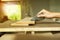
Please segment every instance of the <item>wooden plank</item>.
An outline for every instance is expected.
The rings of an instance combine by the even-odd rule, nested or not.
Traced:
[[[14,28],[0,28],[0,32],[15,32],[26,31],[60,31],[60,27],[16,27]]]
[[[31,21],[31,19],[32,18],[29,17],[25,18],[21,20],[11,24],[11,26],[29,26],[29,24],[35,24],[35,21]]]
[[[35,22],[33,21],[20,21],[16,22],[16,24],[35,24]]]
[[[26,31],[32,31],[32,34],[34,34],[34,31],[60,31],[60,24],[46,24],[46,23],[45,24],[37,24],[37,25],[36,24],[32,26],[29,26],[28,24],[22,24],[20,25],[19,23],[18,24],[15,24],[16,27],[13,27],[13,26],[11,27],[11,26],[9,27],[0,28],[0,32],[20,32],[20,31],[25,31],[26,32]],[[31,18],[30,19],[29,18],[25,18],[25,21],[27,21],[26,19],[30,20]],[[23,25],[27,25],[28,26],[22,27]],[[20,21],[24,21],[24,19]],[[16,25],[18,25],[17,27]],[[18,26],[20,26],[19,28]],[[18,21],[19,22],[19,21]],[[21,25],[22,25],[22,26]]]
[[[11,24],[11,26],[29,26],[29,24],[18,24],[15,23]]]

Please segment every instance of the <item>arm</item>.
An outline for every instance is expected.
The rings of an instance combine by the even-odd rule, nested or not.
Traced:
[[[60,18],[60,12],[50,12],[55,16],[53,17]]]
[[[41,17],[52,18],[60,18],[60,12],[51,12],[44,9],[40,11],[37,15],[37,17]]]

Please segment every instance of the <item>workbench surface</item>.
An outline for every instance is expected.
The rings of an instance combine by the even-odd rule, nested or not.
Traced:
[[[3,23],[0,23],[0,32],[13,32],[26,31],[60,31],[60,23],[46,22],[48,23],[45,22],[37,23],[33,25],[27,26],[11,26],[11,23],[14,23],[14,21],[9,21],[9,20]]]

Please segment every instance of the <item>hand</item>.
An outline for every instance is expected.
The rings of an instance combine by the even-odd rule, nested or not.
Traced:
[[[56,15],[54,14],[53,13],[48,11],[44,9],[40,11],[37,15],[37,17],[43,17],[48,18],[52,18]]]

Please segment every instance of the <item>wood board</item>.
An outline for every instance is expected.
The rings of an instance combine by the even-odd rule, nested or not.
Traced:
[[[35,24],[35,21],[31,21],[31,18],[29,17],[27,17],[21,20],[11,24],[11,26],[29,26],[29,24]]]
[[[32,26],[25,26],[25,27],[19,26],[19,27],[18,26],[15,26],[15,27],[14,26],[10,26],[10,23],[11,21],[4,23],[4,24],[0,25],[1,27],[0,27],[0,32],[20,32],[20,31],[60,31],[60,24],[55,23],[53,24],[53,23],[50,23],[48,24],[48,23],[44,23],[44,24],[42,23],[42,24],[40,23],[40,24],[36,24]],[[7,26],[7,25],[9,25]],[[49,21],[49,20],[48,20]],[[12,22],[13,23],[13,22]],[[18,24],[19,25],[19,24]],[[2,27],[3,26],[3,27]]]

